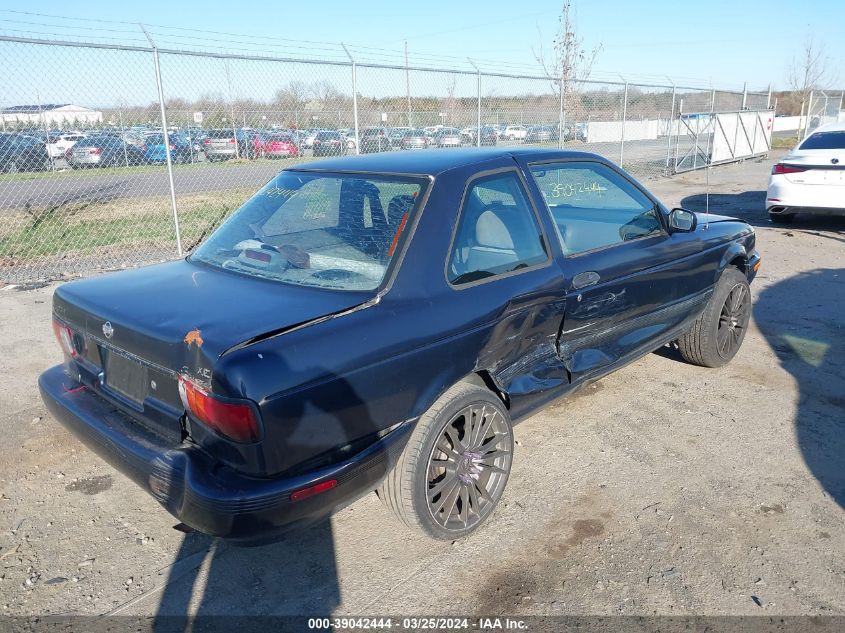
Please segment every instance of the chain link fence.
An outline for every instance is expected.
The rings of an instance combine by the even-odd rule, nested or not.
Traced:
[[[582,81],[562,82],[558,78],[364,63],[302,60],[157,49],[153,47],[60,42],[2,36],[0,40],[0,67],[5,77],[0,144],[0,279],[7,283],[23,283],[176,258],[190,252],[244,200],[282,168],[296,162],[335,154],[461,146],[531,146],[589,151],[608,157],[644,181],[676,173],[679,156],[695,155],[708,132],[701,114],[770,108],[771,94],[617,82]]]

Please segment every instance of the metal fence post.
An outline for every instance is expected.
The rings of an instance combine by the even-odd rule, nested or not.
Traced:
[[[772,91],[772,87],[771,82],[768,87],[767,101],[767,105],[766,108],[769,109],[771,108]]]
[[[565,83],[563,79],[563,75],[558,81],[559,93],[559,131],[558,148],[563,149],[565,142]]]
[[[674,122],[674,116],[676,93],[676,88],[673,82],[672,90],[671,105],[667,133],[667,150],[666,167],[668,168],[670,164],[672,139],[672,130]]]
[[[357,65],[354,59],[345,45],[346,44],[340,43],[349,58],[351,63],[353,107],[353,112],[355,139],[355,150],[356,154],[360,154],[359,118],[358,116],[357,89]]]
[[[128,155],[128,151],[127,147],[125,131],[123,119],[122,104],[118,111],[121,131],[121,138],[124,156],[126,166],[129,167]]]
[[[623,167],[624,151],[625,129],[625,123],[627,115],[628,87],[630,86],[626,80],[624,87],[623,100],[623,108],[622,117],[621,132],[620,155],[619,166]]]
[[[173,215],[178,256],[181,258],[183,254],[176,198],[168,128],[166,116],[166,111],[161,76],[158,48],[147,32],[143,25],[140,25],[152,48],[155,74],[159,100],[160,112],[165,148],[166,164],[168,176],[170,193],[171,205]]]
[[[480,148],[481,144],[481,73],[479,69],[470,58],[467,58],[470,64],[475,68],[477,75],[477,119],[476,142],[476,146]]]
[[[747,108],[747,82],[748,81],[744,82],[742,97],[741,110],[746,110]]]

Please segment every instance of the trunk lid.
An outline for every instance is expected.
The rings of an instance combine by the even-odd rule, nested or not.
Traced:
[[[805,171],[786,174],[783,176],[791,183],[809,185],[838,185],[845,186],[845,150],[840,149],[799,150],[783,158],[780,162],[784,164],[805,167]]]
[[[101,350],[100,354],[90,355],[88,360],[108,366],[107,356],[102,350],[110,350],[165,373],[187,373],[205,380],[210,379],[214,361],[228,349],[238,344],[271,332],[278,332],[328,314],[344,311],[370,299],[374,293],[347,292],[291,285],[246,276],[183,260],[72,282],[56,288],[54,299],[54,311],[57,317],[85,336],[89,349],[93,346]],[[143,400],[144,391],[138,383],[129,387],[134,400]]]

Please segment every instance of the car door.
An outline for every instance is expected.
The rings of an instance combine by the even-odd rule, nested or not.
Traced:
[[[536,205],[532,204],[520,171],[515,166],[475,174],[467,182],[445,272],[452,293],[449,300],[450,312],[462,315],[462,338],[481,344],[477,367],[489,370],[493,379],[511,398],[511,412],[515,419],[541,399],[568,386],[568,376],[557,353],[556,342],[563,310],[564,292],[560,271],[553,257],[554,253]],[[457,345],[454,351],[455,355],[472,354]]]
[[[605,162],[580,160],[533,164],[528,167],[538,192],[551,213],[564,254],[561,264],[566,288],[565,311],[558,344],[559,353],[574,382],[604,373],[677,335],[678,330],[698,313],[709,296],[713,276],[699,245],[685,233],[668,233],[663,209],[654,199],[621,172]]]

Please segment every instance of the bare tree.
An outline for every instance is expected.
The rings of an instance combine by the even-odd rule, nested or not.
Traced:
[[[834,80],[829,67],[829,62],[824,45],[815,41],[812,36],[808,36],[805,41],[800,55],[793,58],[789,70],[788,81],[790,88],[800,96],[802,111],[812,91],[820,88]]]
[[[573,16],[574,12],[573,0],[563,0],[557,30],[552,43],[552,48],[549,52],[542,43],[536,48],[532,48],[533,54],[547,76],[556,79],[550,83],[554,94],[558,95],[562,85],[568,108],[573,104],[579,83],[587,80],[591,73],[596,59],[601,50],[600,44],[588,52],[583,46],[583,39],[577,34]],[[538,26],[541,42],[543,37]]]
[[[278,107],[284,110],[297,110],[302,108],[307,100],[309,92],[309,88],[304,82],[297,80],[293,80],[275,93],[274,104]]]

